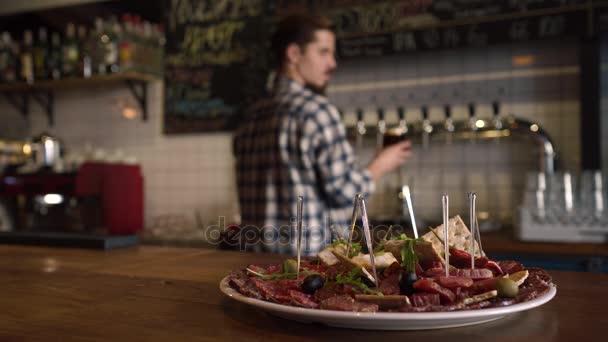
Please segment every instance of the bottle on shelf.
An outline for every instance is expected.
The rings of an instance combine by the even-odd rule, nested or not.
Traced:
[[[40,27],[38,33],[38,39],[33,46],[33,60],[34,76],[35,80],[41,80],[48,79],[49,75],[47,66],[49,51],[47,31],[45,27]]]
[[[104,36],[104,22],[102,18],[96,17],[95,20],[94,29],[89,39],[92,61],[93,69],[94,73],[99,74],[105,74],[106,68],[104,57],[105,46],[103,41],[109,39]]]
[[[124,14],[122,18],[122,31],[123,33],[119,43],[119,62],[120,68],[122,72],[130,71],[134,69],[135,44],[134,41],[134,30],[131,15],[129,14]]]
[[[47,61],[47,67],[48,73],[51,79],[57,80],[62,78],[62,62],[61,43],[60,36],[58,32],[53,32],[51,35],[51,49],[50,49]]]
[[[99,68],[99,72],[104,74],[109,73],[115,73],[119,71],[118,50],[118,44],[120,37],[120,26],[116,20],[116,18],[112,18],[108,21],[103,26],[103,33],[101,36],[101,45],[103,57],[103,61]]]
[[[34,76],[33,53],[33,35],[31,30],[25,30],[23,37],[23,44],[19,54],[20,68],[19,76],[20,80],[30,83],[34,83]]]
[[[68,23],[66,29],[66,36],[62,46],[62,73],[64,77],[79,77],[79,57],[80,57],[78,40],[76,38],[75,25],[72,23]]]
[[[89,45],[87,37],[87,31],[85,26],[81,25],[78,28],[78,39],[80,55],[78,72],[80,77],[86,78],[90,78],[92,75],[92,61],[91,54],[89,50]]]
[[[2,35],[0,39],[0,81],[5,82],[13,82],[17,80],[17,58],[15,52],[15,48],[11,37],[9,32],[5,31]]]

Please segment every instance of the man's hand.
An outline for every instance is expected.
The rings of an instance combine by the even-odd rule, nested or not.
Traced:
[[[406,140],[387,147],[380,151],[370,163],[367,168],[370,172],[374,180],[377,181],[383,177],[386,174],[404,164],[411,155],[411,141]]]

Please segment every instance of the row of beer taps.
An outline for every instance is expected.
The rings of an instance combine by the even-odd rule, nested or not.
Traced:
[[[538,146],[540,158],[539,163],[539,169],[550,174],[555,170],[555,162],[557,155],[552,141],[548,133],[537,123],[510,115],[502,115],[499,101],[491,102],[492,112],[491,118],[480,118],[477,112],[477,103],[467,103],[468,118],[459,120],[453,119],[452,106],[447,104],[443,106],[444,120],[432,122],[430,118],[428,105],[420,106],[421,119],[412,123],[406,121],[406,109],[402,106],[396,106],[397,121],[396,125],[388,125],[386,119],[386,108],[381,106],[376,109],[377,121],[375,125],[367,125],[364,116],[364,110],[360,108],[355,108],[356,122],[353,128],[355,132],[355,146],[357,151],[362,151],[364,137],[375,134],[376,138],[376,150],[401,140],[409,139],[416,143],[420,143],[423,149],[428,149],[431,139],[450,143],[455,140],[476,139],[493,139],[519,135],[526,135],[531,136]],[[343,117],[346,112],[341,111]]]

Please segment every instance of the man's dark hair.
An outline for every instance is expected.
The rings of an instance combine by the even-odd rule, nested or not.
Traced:
[[[310,43],[314,41],[316,30],[332,30],[332,22],[327,18],[318,14],[298,13],[286,16],[278,23],[276,32],[273,34],[271,44],[273,55],[277,67],[283,67],[286,57],[285,52],[288,46],[293,43],[297,44],[303,49]]]

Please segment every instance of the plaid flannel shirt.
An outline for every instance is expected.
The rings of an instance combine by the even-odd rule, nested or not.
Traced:
[[[311,255],[316,253],[332,241],[332,232],[346,237],[350,224],[354,198],[357,193],[370,194],[375,188],[369,171],[362,169],[356,164],[354,152],[346,137],[345,129],[337,110],[326,97],[315,93],[293,80],[281,78],[274,96],[253,106],[235,134],[234,147],[239,199],[243,227],[259,227],[261,235],[254,250],[288,254],[296,254],[296,213],[298,196],[304,196],[302,253]]]

